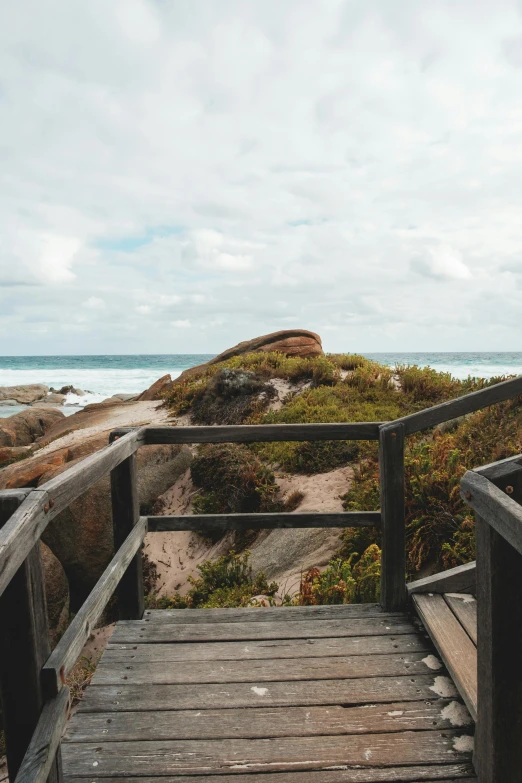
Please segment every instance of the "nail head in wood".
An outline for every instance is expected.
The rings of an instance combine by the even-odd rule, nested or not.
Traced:
[[[507,485],[505,489],[506,493],[510,495],[513,494],[514,490],[513,486],[511,485]]]

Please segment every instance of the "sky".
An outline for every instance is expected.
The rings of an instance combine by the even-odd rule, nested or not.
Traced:
[[[0,354],[216,353],[243,340],[287,327],[318,331],[328,351],[469,351],[520,350],[522,311],[522,2],[476,0],[202,0],[18,0],[0,6]]]

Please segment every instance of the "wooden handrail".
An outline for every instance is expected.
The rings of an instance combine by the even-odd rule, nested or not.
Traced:
[[[146,518],[149,532],[200,530],[208,531],[243,530],[250,529],[254,530],[285,528],[299,529],[308,528],[338,528],[372,526],[381,528],[381,511],[356,512],[326,513],[291,513],[287,512],[235,514],[207,514],[156,516],[150,516]]]

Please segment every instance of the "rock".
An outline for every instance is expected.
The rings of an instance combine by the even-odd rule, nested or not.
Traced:
[[[3,406],[18,406],[20,403],[13,399],[0,399],[0,407]]]
[[[7,399],[14,400],[20,404],[30,404],[46,396],[49,391],[49,387],[42,384],[29,384],[31,385],[4,387],[0,387],[0,400]]]
[[[232,348],[228,349],[208,362],[185,370],[178,378],[172,380],[170,375],[163,376],[137,398],[141,400],[153,400],[160,399],[163,395],[172,385],[185,380],[189,377],[202,371],[209,366],[237,356],[255,352],[268,352],[275,351],[283,353],[290,357],[312,358],[318,356],[324,355],[321,339],[318,334],[306,330],[296,329],[294,330],[283,330],[242,342]]]
[[[31,446],[22,446],[20,447],[0,447],[0,467],[12,461],[16,461],[24,458],[32,453]]]
[[[172,383],[172,379],[170,374],[167,374],[159,379],[154,383],[148,389],[138,396],[137,400],[144,401],[151,401],[161,399],[163,391],[169,388]]]
[[[41,542],[41,555],[45,581],[45,587],[51,648],[55,646],[67,628],[69,620],[69,585],[64,569],[49,547]]]
[[[85,392],[82,390],[71,385],[68,385],[61,388],[58,393],[64,395],[66,395],[70,393],[74,394],[78,396],[85,396]],[[51,391],[55,391],[52,388]]]
[[[68,462],[70,458],[69,449],[59,449],[48,454],[42,455],[36,454],[32,459],[24,459],[9,465],[0,470],[0,489],[11,489],[23,487],[36,487],[42,477],[47,474],[52,470]]]
[[[48,410],[31,408],[22,411],[12,416],[1,420],[0,429],[0,446],[19,446],[28,445],[36,441],[36,439],[46,434],[56,422],[64,418],[64,414],[60,411],[53,408]]]
[[[138,400],[139,399],[138,395],[134,394],[130,394],[120,393],[114,395],[110,398],[108,399],[117,399],[124,402],[133,401]]]
[[[43,540],[53,551],[64,567],[70,585],[72,610],[77,610],[95,584],[112,557],[113,551],[113,534],[110,492],[110,477],[107,475],[54,519],[43,534]],[[158,496],[174,484],[179,475],[186,467],[186,460],[182,456],[183,448],[179,446],[143,446],[138,453],[138,492],[142,511],[148,512]],[[109,433],[105,432],[68,450],[71,460],[41,475],[37,486],[45,486],[46,482],[58,475],[81,459],[106,445]]]
[[[50,392],[44,398],[37,400],[30,405],[33,407],[38,407],[51,406],[62,405],[65,399],[65,395],[60,393]]]

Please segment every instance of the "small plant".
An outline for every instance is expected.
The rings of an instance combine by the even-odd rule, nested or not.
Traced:
[[[267,406],[276,393],[274,388],[258,377],[251,371],[239,369],[231,369],[224,367],[212,376],[206,385],[198,387],[193,394],[191,409],[191,415],[194,422],[200,424],[241,424],[255,414],[263,411]]]
[[[255,575],[249,561],[250,552],[246,551],[239,555],[231,550],[228,555],[221,556],[215,561],[208,560],[197,567],[201,576],[197,578],[188,577],[191,587],[186,596],[181,596],[178,592],[171,597],[148,599],[147,604],[151,608],[225,608],[246,606],[254,596],[262,595],[273,598],[278,588],[277,583],[268,583],[263,572],[259,571]]]
[[[93,661],[84,656],[74,666],[66,680],[66,683],[70,690],[71,707],[75,706],[81,701],[84,692],[91,680],[96,668],[97,661]]]
[[[239,444],[210,444],[202,447],[192,463],[191,472],[194,483],[203,490],[194,498],[194,513],[241,513],[280,510],[280,504],[275,500],[278,489],[273,472],[246,446]]]
[[[331,560],[328,566],[322,573],[316,568],[310,569],[301,579],[298,603],[302,605],[347,604],[363,602],[374,602],[378,600],[380,587],[381,555],[378,545],[371,544],[356,563],[357,553],[353,553],[348,559],[339,558]]]
[[[296,510],[299,506],[305,497],[304,493],[298,490],[295,490],[285,499],[284,504],[284,508],[285,512],[291,512]]]

